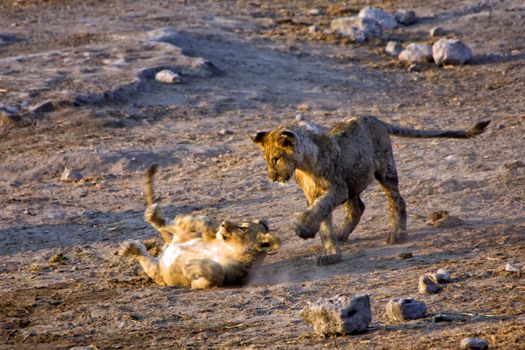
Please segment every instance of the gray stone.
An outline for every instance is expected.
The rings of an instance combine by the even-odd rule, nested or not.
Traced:
[[[400,9],[395,12],[394,17],[397,22],[404,25],[411,25],[416,23],[416,16],[415,12],[411,10]]]
[[[436,273],[434,273],[434,280],[438,283],[442,284],[443,283],[447,283],[451,282],[451,273],[447,270],[442,269],[438,269]]]
[[[359,12],[358,17],[372,19],[378,22],[381,26],[383,30],[388,30],[397,28],[398,24],[394,17],[383,10],[379,8],[367,6],[365,7]]]
[[[435,43],[432,47],[432,55],[434,60],[436,64],[441,65],[446,64],[457,65],[461,65],[470,62],[472,59],[472,53],[469,47],[461,41],[456,39],[452,39],[442,38]]]
[[[399,42],[395,41],[389,41],[386,46],[385,49],[385,53],[389,55],[390,56],[398,57],[401,52],[403,51],[403,47],[402,46]]]
[[[468,319],[465,315],[459,314],[442,313],[438,313],[432,317],[432,322],[435,323],[451,322],[464,321]]]
[[[62,173],[61,178],[60,176],[60,181],[65,182],[74,182],[78,181],[82,179],[82,176],[80,172],[73,170],[70,169],[66,167]]]
[[[317,33],[321,31],[321,29],[318,25],[314,24],[309,27],[309,33],[312,34]]]
[[[516,265],[509,263],[507,263],[504,268],[506,269],[504,270],[508,272],[519,273],[520,271],[520,267]]]
[[[356,295],[350,302],[347,297],[341,296],[336,296],[328,299],[322,298],[302,309],[300,313],[301,317],[308,323],[313,325],[315,333],[322,336],[337,335],[345,335],[359,333],[365,331],[372,318],[370,304],[370,300],[369,295]]]
[[[427,307],[425,303],[420,301],[415,300],[411,298],[401,298],[397,299],[392,299],[387,303],[386,308],[386,314],[388,318],[392,321],[402,321],[422,318],[426,317],[427,313]]]
[[[488,350],[488,342],[485,340],[481,338],[465,338],[461,341],[460,346],[461,349],[484,350]]]
[[[331,21],[331,29],[352,40],[359,43],[363,42],[371,38],[376,37],[380,37],[382,34],[382,28],[380,24],[376,21],[372,19],[355,17],[340,17],[342,18],[337,18]]]
[[[432,58],[432,48],[430,45],[411,43],[399,54],[398,58],[402,61],[410,63],[424,63],[429,62]]]
[[[443,28],[438,26],[439,27],[434,27],[430,29],[429,33],[431,37],[436,37],[443,36],[449,33],[448,32],[448,31]]]
[[[17,114],[15,113],[11,113],[6,110],[4,110],[0,109],[0,128],[6,129],[10,129],[22,126],[22,121],[21,117]]]
[[[33,113],[38,114],[49,113],[55,111],[56,107],[55,103],[52,101],[46,101],[41,103],[34,106],[30,107],[30,111]]]
[[[433,294],[438,293],[443,288],[437,284],[435,279],[433,275],[427,274],[425,275],[420,277],[419,280],[418,289],[419,293],[424,294]]]

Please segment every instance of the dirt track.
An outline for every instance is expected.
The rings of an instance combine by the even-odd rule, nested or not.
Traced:
[[[386,37],[432,43],[427,31],[436,24],[451,30],[473,48],[473,64],[460,67],[424,66],[420,72],[407,72],[407,67],[383,54],[384,39],[357,46],[333,35],[309,35],[308,26],[315,23],[326,29],[332,18],[354,14],[366,4],[352,1],[345,6],[325,1],[224,2],[128,1],[53,1],[20,0],[0,3],[0,107],[15,107],[21,120],[0,126],[0,200],[2,204],[0,224],[0,349],[53,349],[92,345],[97,348],[252,348],[455,349],[463,337],[479,336],[488,340],[491,349],[525,349],[525,276],[500,270],[507,262],[525,266],[525,10],[521,1],[436,1],[422,8],[419,1],[384,2],[382,6],[390,12],[398,8],[414,9],[421,19],[416,25],[387,32]],[[488,133],[467,141],[394,139],[394,146],[403,195],[408,207],[410,241],[393,246],[383,243],[388,224],[387,204],[379,186],[374,184],[362,195],[367,207],[363,219],[343,249],[343,263],[317,268],[314,257],[321,251],[318,239],[303,241],[292,233],[292,214],[305,208],[304,196],[293,183],[283,188],[267,182],[264,160],[247,135],[293,121],[298,112],[308,119],[327,126],[353,114],[370,114],[400,125],[431,128],[465,128],[482,119],[492,119]],[[156,286],[139,272],[138,265],[113,254],[125,239],[150,239],[156,234],[143,220],[142,175],[153,161],[162,165],[158,184],[165,216],[194,211],[218,218],[266,218],[284,243],[280,251],[269,257],[248,287],[194,291]],[[373,319],[368,332],[354,336],[319,339],[298,315],[307,302],[337,294],[352,295],[366,292],[372,297]],[[429,318],[400,324],[390,323],[383,314],[389,298],[413,296],[429,305]],[[454,281],[432,297],[417,294],[417,277],[442,267],[452,271]],[[149,67],[171,66],[183,74],[184,83],[167,86],[153,81]],[[463,221],[452,227],[432,227],[426,222],[429,212],[445,209]],[[432,315],[439,312],[463,313],[465,321],[432,324]],[[73,184],[59,181],[65,166],[82,173],[83,179]],[[307,15],[311,7],[323,10],[320,16]],[[50,258],[60,253],[66,257],[52,264]],[[398,254],[412,252],[413,258],[401,259]]]

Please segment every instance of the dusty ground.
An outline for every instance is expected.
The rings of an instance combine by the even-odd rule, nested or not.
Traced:
[[[384,9],[413,8],[421,18],[418,24],[388,32],[385,39],[357,46],[329,34],[308,35],[308,26],[317,22],[324,30],[332,18],[355,14],[365,2],[291,1],[110,1],[9,0],[0,2],[0,106],[18,114],[18,119],[1,119],[0,198],[2,205],[0,220],[0,349],[53,349],[92,345],[97,348],[272,348],[433,349],[456,348],[463,337],[479,336],[488,340],[492,349],[525,349],[525,280],[523,275],[500,271],[505,263],[525,264],[525,35],[525,7],[521,1],[384,1]],[[326,126],[352,114],[372,114],[390,122],[416,127],[467,127],[481,119],[493,120],[487,133],[471,141],[394,140],[402,192],[408,205],[410,241],[393,247],[382,243],[388,225],[386,201],[375,183],[363,195],[367,208],[362,221],[343,249],[343,263],[321,268],[313,264],[320,247],[318,240],[302,241],[291,231],[291,214],[304,209],[305,200],[294,184],[281,188],[267,182],[263,159],[247,134],[291,121],[297,113]],[[165,215],[195,211],[219,218],[265,217],[285,243],[280,251],[270,257],[248,287],[199,291],[158,287],[142,275],[136,265],[113,254],[123,239],[150,239],[156,233],[143,222],[142,174],[151,162],[160,163],[159,190]],[[372,297],[373,319],[368,332],[361,335],[323,339],[314,336],[298,314],[308,301],[337,294],[352,295],[366,292]],[[454,68],[429,65],[416,73],[381,54],[387,38],[433,42],[427,31],[436,24],[452,30],[474,49],[473,64]],[[429,318],[393,325],[383,315],[389,298],[413,296],[429,304]],[[417,277],[442,267],[451,270],[454,281],[434,296],[417,295]],[[183,74],[184,84],[168,86],[152,81],[152,68],[168,66]],[[443,208],[463,220],[458,226],[436,228],[427,224],[427,214]],[[446,311],[466,314],[465,321],[433,324],[431,315]],[[72,184],[59,181],[65,166],[82,173],[83,179]],[[307,15],[311,7],[323,10],[320,16]],[[402,260],[398,255],[409,251],[414,257]]]

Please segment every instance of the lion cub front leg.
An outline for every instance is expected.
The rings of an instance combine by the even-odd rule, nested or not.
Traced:
[[[317,261],[317,265],[328,265],[337,263],[341,261],[341,253],[339,245],[334,231],[332,225],[332,214],[329,214],[326,219],[322,222],[320,230],[320,236],[322,245],[324,250],[322,255],[318,256]]]
[[[224,283],[225,275],[224,270],[221,265],[212,260],[204,259],[195,259],[189,261],[184,267],[184,276],[190,280],[192,289],[208,289],[213,287],[220,286]]]
[[[165,221],[160,212],[159,207],[157,202],[153,204],[148,206],[145,211],[144,216],[145,221],[152,225],[159,233],[165,244],[169,244],[172,242],[174,234],[175,234],[174,230],[170,225],[166,225]]]
[[[326,219],[339,204],[345,200],[346,189],[334,188],[324,194],[316,199],[307,193],[308,202],[313,204],[309,208],[297,217],[295,223],[295,230],[297,235],[302,238],[306,239],[315,237],[315,235],[320,228],[322,221]]]
[[[147,252],[146,248],[143,243],[139,241],[134,240],[132,241],[125,241],[120,247],[118,252],[120,256],[129,256],[133,258],[138,261],[147,275],[154,280],[157,284],[161,285],[165,285],[164,279],[162,277],[159,264],[158,259],[152,256]]]

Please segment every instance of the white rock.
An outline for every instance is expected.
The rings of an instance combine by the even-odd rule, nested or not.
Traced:
[[[322,14],[322,11],[320,9],[316,8],[313,8],[308,10],[308,14],[312,16],[317,16]]]
[[[430,45],[411,43],[398,55],[399,60],[411,63],[424,63],[429,62],[432,58],[432,48]]]
[[[401,52],[403,51],[403,47],[402,46],[399,42],[395,41],[389,41],[386,46],[385,49],[385,53],[389,55],[390,56],[398,57]]]
[[[452,39],[442,38],[435,43],[432,47],[432,55],[434,60],[436,64],[441,65],[443,64],[460,65],[467,63],[472,60],[472,53],[469,47],[465,45],[462,41],[456,39]]]
[[[447,283],[451,282],[451,274],[448,270],[442,269],[438,269],[436,273],[434,273],[434,279],[435,279],[437,283]]]
[[[416,23],[416,16],[415,12],[411,10],[400,9],[395,12],[394,17],[397,22],[404,25],[411,25],[415,23]]]
[[[359,12],[358,17],[363,18],[367,18],[372,19],[380,23],[381,27],[385,30],[394,29],[398,27],[398,24],[394,17],[383,10],[379,8],[367,6]]]
[[[60,181],[65,182],[73,182],[78,181],[82,179],[82,176],[80,172],[73,170],[70,169],[66,167],[63,172],[60,178]]]
[[[356,42],[363,42],[373,37],[378,37],[382,35],[382,28],[380,24],[376,21],[372,19],[355,17],[340,17],[342,18],[337,18],[331,21],[331,29],[338,32],[342,35],[347,37]]]
[[[171,70],[166,69],[160,71],[156,73],[155,78],[157,81],[168,84],[180,83],[181,79],[179,75]]]

